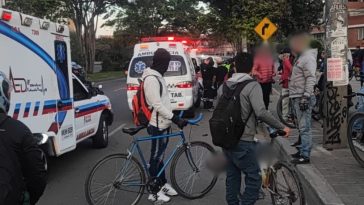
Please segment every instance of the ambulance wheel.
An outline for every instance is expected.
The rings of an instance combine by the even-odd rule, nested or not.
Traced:
[[[105,114],[102,114],[100,120],[99,124],[98,129],[94,137],[93,138],[93,146],[96,148],[106,148],[108,145],[108,140],[109,136],[108,127]]]

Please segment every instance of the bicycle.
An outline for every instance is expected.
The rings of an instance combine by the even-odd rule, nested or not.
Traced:
[[[277,114],[281,122],[288,127],[293,129],[297,128],[297,120],[295,114],[294,108],[291,99],[289,98],[289,94],[287,94],[280,97],[277,103]],[[324,99],[321,92],[317,86],[315,86],[314,90],[314,94],[316,99],[316,103],[312,109],[312,119],[319,121],[324,117],[323,113],[324,105]],[[284,102],[286,102],[286,108],[284,108]],[[287,113],[282,113],[285,112]]]
[[[294,110],[292,102],[290,98],[289,99],[289,94],[285,94],[287,95],[282,95],[279,99],[277,103],[277,106],[276,111],[277,109],[277,114],[281,122],[288,127],[293,129],[297,128],[297,124]]]
[[[86,180],[85,187],[85,193],[87,201],[90,205],[103,204],[114,204],[115,201],[122,201],[124,205],[137,205],[144,193],[145,189],[150,193],[154,193],[160,190],[161,186],[161,182],[159,182],[158,178],[170,163],[170,176],[172,185],[176,190],[180,196],[189,199],[195,199],[200,198],[207,194],[215,185],[217,181],[217,176],[208,170],[205,165],[206,159],[214,155],[215,151],[213,147],[204,142],[187,142],[183,130],[177,132],[158,136],[136,137],[134,136],[145,127],[138,127],[136,128],[129,128],[123,129],[123,132],[132,136],[133,140],[128,150],[128,154],[116,154],[110,155],[97,162],[90,172]],[[164,165],[159,171],[157,177],[150,177],[147,163],[139,143],[156,139],[162,139],[179,138],[178,144],[167,159]],[[197,119],[187,121],[189,125],[197,125],[202,119],[202,113]],[[110,170],[114,168],[113,174],[106,174],[106,170]],[[135,157],[135,151],[139,155],[141,162]],[[106,167],[107,164],[111,164],[111,168]],[[100,173],[101,179],[96,178]]]
[[[352,154],[357,162],[363,167],[364,167],[364,112],[360,111],[361,112],[356,112],[352,115],[349,117],[347,135],[349,147],[351,151]],[[345,98],[353,97],[357,96],[364,97],[364,93],[353,93],[353,94],[349,96],[345,96]]]
[[[293,168],[289,165],[284,162],[280,161],[276,161],[275,153],[273,148],[275,140],[278,136],[283,136],[287,133],[281,130],[275,130],[271,128],[268,128],[269,133],[271,139],[269,143],[264,144],[259,142],[260,146],[263,151],[263,155],[259,157],[261,166],[262,180],[262,189],[266,189],[270,194],[273,205],[305,205],[305,197],[302,185],[297,174]],[[263,198],[265,197],[263,194]]]

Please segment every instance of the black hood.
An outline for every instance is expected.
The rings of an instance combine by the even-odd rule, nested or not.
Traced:
[[[157,71],[163,76],[167,70],[168,69],[171,58],[171,57],[170,53],[167,50],[160,48],[154,53],[152,68],[151,66],[152,69]]]

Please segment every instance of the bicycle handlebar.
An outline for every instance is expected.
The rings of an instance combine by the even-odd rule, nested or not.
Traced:
[[[194,119],[188,120],[188,124],[193,125],[197,125],[197,123],[198,123],[203,119],[203,115],[201,112],[198,117]]]

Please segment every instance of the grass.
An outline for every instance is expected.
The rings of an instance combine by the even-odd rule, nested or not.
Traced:
[[[88,80],[89,80],[93,82],[104,81],[110,80],[117,79],[124,77],[125,77],[125,73],[122,71],[109,71],[105,72],[102,72],[98,73],[88,74]]]

